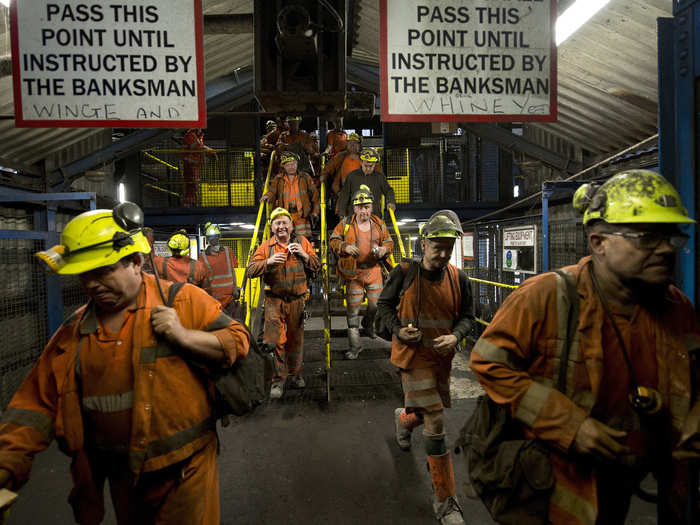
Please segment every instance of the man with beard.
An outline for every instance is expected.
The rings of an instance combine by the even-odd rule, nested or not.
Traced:
[[[199,260],[207,269],[209,286],[213,297],[219,301],[224,311],[233,316],[233,312],[227,309],[233,305],[233,301],[238,298],[238,290],[236,284],[236,278],[234,269],[239,265],[236,255],[226,246],[220,245],[220,230],[218,226],[210,223],[205,223],[205,235],[207,243],[206,249],[201,252]]]
[[[382,216],[383,212],[380,208],[381,196],[383,196],[387,205],[390,209],[395,210],[396,206],[394,190],[389,184],[386,177],[378,168],[379,156],[376,150],[372,148],[366,148],[362,150],[360,157],[361,163],[361,168],[349,173],[339,194],[336,212],[339,216],[347,217],[352,215],[352,205],[351,200],[354,194],[359,190],[361,185],[368,186],[377,204],[374,211],[378,216]]]
[[[278,399],[283,395],[285,382],[289,376],[294,387],[303,388],[307,385],[301,374],[303,360],[303,345],[304,341],[303,318],[305,295],[307,291],[305,268],[316,272],[320,267],[320,263],[309,240],[294,231],[291,214],[285,209],[277,208],[271,213],[270,220],[271,238],[261,244],[253,255],[247,270],[249,278],[262,277],[265,287],[265,315],[263,341],[269,347],[274,348],[276,359],[276,371],[271,388],[270,398]]]
[[[591,254],[575,265],[563,268],[562,274],[547,273],[530,278],[509,296],[474,347],[470,366],[494,404],[504,406],[527,440],[535,438],[544,446],[553,474],[553,489],[543,507],[541,520],[556,525],[623,524],[634,491],[649,472],[653,472],[659,483],[660,523],[681,523],[679,515],[688,498],[687,475],[682,464],[672,459],[681,444],[686,452],[694,447],[698,458],[700,415],[698,359],[700,344],[694,310],[688,298],[672,284],[676,251],[684,246],[687,237],[678,226],[692,223],[675,189],[659,174],[645,170],[631,170],[617,174],[602,185],[585,184],[574,195],[574,206],[582,212]],[[571,328],[568,304],[578,309],[578,318]]]
[[[394,412],[395,439],[402,450],[410,450],[412,430],[424,424],[423,439],[433,486],[433,509],[437,520],[443,525],[464,525],[462,512],[456,497],[456,487],[451,456],[447,449],[443,409],[451,407],[450,376],[457,345],[468,333],[474,319],[471,289],[465,273],[449,263],[456,242],[464,234],[458,217],[452,210],[440,210],[430,217],[421,230],[421,244],[423,255],[420,261],[403,262],[393,269],[378,302],[378,322],[392,332],[391,362],[400,369],[405,408],[397,408]]]
[[[48,446],[55,435],[61,450],[71,457],[73,488],[69,497],[78,524],[97,525],[104,519],[104,486],[107,479],[118,524],[192,524],[213,525],[219,523],[218,440],[209,392],[204,378],[187,363],[195,358],[213,372],[229,366],[248,355],[249,335],[244,327],[223,313],[218,302],[195,286],[184,284],[169,307],[164,304],[172,285],[142,271],[143,254],[151,249],[139,226],[144,214],[134,203],[122,203],[113,210],[94,210],[80,214],[67,224],[61,236],[61,244],[36,255],[52,271],[61,275],[77,275],[90,300],[61,325],[4,412],[0,424],[0,487],[8,486],[16,490],[28,480],[33,457]]]
[[[373,198],[367,187],[357,191],[353,199],[354,216],[349,220],[343,220],[336,227],[330,237],[330,246],[339,258],[338,269],[346,284],[347,321],[350,349],[346,352],[345,357],[352,360],[357,359],[362,349],[359,330],[361,323],[367,336],[374,337],[374,319],[376,314],[377,302],[383,288],[383,279],[380,264],[393,250],[393,241],[385,224],[380,218],[372,214],[373,206]],[[360,322],[360,306],[366,293],[367,299],[367,309]]]

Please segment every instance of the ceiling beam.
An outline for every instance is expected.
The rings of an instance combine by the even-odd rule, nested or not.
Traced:
[[[550,150],[532,142],[518,135],[514,134],[508,129],[500,127],[495,124],[468,124],[459,124],[462,128],[471,133],[489,141],[496,143],[503,148],[511,152],[525,154],[544,163],[559,171],[573,173],[577,171],[580,167],[579,163],[573,160],[557,154]]]

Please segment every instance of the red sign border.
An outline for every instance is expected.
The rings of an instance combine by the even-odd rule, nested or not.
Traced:
[[[195,38],[195,49],[197,65],[197,101],[199,117],[197,120],[182,121],[162,120],[52,120],[25,120],[22,109],[21,98],[21,81],[19,55],[19,43],[17,9],[18,0],[10,3],[10,17],[11,45],[13,72],[13,93],[15,112],[15,127],[20,128],[137,128],[141,129],[154,128],[168,128],[172,129],[185,128],[205,128],[207,123],[204,75],[203,30],[202,0],[193,0],[194,8]]]
[[[380,0],[380,90],[381,122],[556,122],[558,117],[557,112],[557,48],[555,40],[555,29],[557,17],[556,0],[550,0],[550,21],[552,38],[550,56],[550,77],[551,81],[550,110],[549,115],[489,115],[455,114],[448,115],[438,114],[424,114],[420,115],[404,114],[388,114],[388,75],[387,52],[387,2],[392,0]]]

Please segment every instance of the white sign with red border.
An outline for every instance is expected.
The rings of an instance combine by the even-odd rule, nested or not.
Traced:
[[[16,127],[86,127],[185,128],[206,126],[206,108],[204,88],[202,32],[202,0],[130,0],[119,2],[22,0],[11,2],[11,35]]]
[[[382,120],[418,122],[442,121],[473,122],[496,121],[557,121],[557,106],[556,47],[554,37],[556,0],[380,0],[380,87]]]

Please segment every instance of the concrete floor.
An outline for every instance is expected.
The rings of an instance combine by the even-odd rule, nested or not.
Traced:
[[[272,402],[220,431],[222,442],[220,461],[222,524],[241,524],[435,524],[431,507],[431,489],[420,430],[413,437],[413,449],[409,453],[400,451],[393,440],[393,409],[402,404],[399,376],[388,360],[389,345],[383,341],[366,339],[368,348],[357,362],[341,360],[347,345],[345,338],[333,338],[332,403],[326,403],[325,374],[320,354],[321,344],[318,320],[313,320],[307,326],[306,362],[304,372],[309,386],[304,391],[288,390],[280,401]],[[62,524],[74,523],[66,500],[70,487],[67,459],[54,446],[36,458],[32,479],[21,493],[19,501],[13,508],[9,525]],[[456,356],[452,385],[454,405],[446,414],[448,446],[452,445],[461,427],[473,410],[480,388],[469,371],[465,354]],[[485,525],[494,523],[480,501],[466,499],[461,493],[461,483],[467,478],[462,456],[455,456],[455,470],[459,497],[469,524]],[[627,524],[643,525],[656,523],[654,507],[636,500]],[[113,525],[115,521],[110,509],[104,524]],[[343,320],[334,320],[333,328],[342,328]]]

